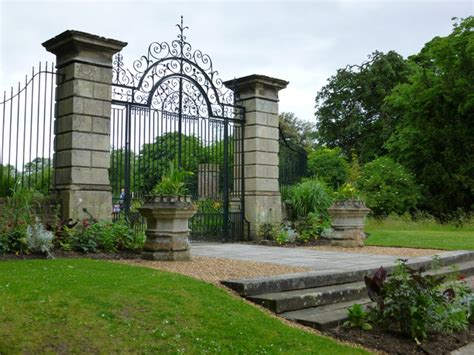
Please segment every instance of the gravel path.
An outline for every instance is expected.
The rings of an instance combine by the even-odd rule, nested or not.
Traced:
[[[311,268],[273,263],[269,262],[259,262],[229,258],[202,256],[194,255],[191,262],[176,262],[136,260],[122,260],[116,261],[125,264],[140,266],[182,274],[217,285],[223,280],[247,278],[302,272],[315,270]],[[433,255],[440,252],[439,250],[366,246],[361,248],[349,248],[325,246],[304,247],[303,249],[325,252],[340,252],[358,254],[368,254],[407,257],[416,257]]]
[[[192,261],[186,262],[162,261],[132,260],[121,260],[116,262],[126,264],[147,267],[182,274],[218,285],[221,280],[248,278],[292,273],[309,271],[312,269],[267,263],[262,263],[221,258],[216,258],[200,256],[193,256]]]

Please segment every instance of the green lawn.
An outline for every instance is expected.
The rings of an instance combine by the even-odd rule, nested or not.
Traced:
[[[369,233],[369,237],[365,240],[365,245],[381,246],[404,247],[427,248],[449,250],[474,250],[474,228],[472,224],[468,224],[462,227],[458,227],[451,225],[443,225],[433,222],[419,222],[384,220],[379,221],[375,220],[369,220],[365,229]]]
[[[0,262],[0,353],[110,353],[123,352],[146,353],[217,353],[240,354],[282,353],[307,354],[311,353],[340,354],[361,354],[366,352],[288,326],[214,286],[180,275],[96,260],[59,259],[55,260],[10,261]]]

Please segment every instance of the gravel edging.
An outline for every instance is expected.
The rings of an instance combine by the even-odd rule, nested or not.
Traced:
[[[117,260],[116,262],[124,264],[140,266],[182,274],[188,276],[220,286],[220,281],[231,279],[250,278],[264,276],[269,276],[295,273],[300,272],[311,271],[311,269],[302,267],[295,267],[277,264],[253,262],[232,259],[197,256],[193,256],[191,261],[183,261],[179,262],[173,261],[151,261],[138,259],[136,260]]]

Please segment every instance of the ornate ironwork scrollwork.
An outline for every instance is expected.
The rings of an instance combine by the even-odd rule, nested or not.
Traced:
[[[154,42],[149,45],[147,54],[134,61],[132,70],[126,69],[123,63],[123,57],[120,53],[115,56],[113,63],[113,98],[120,101],[148,106],[154,109],[163,110],[194,116],[207,117],[238,118],[234,107],[234,92],[226,88],[214,68],[210,56],[199,50],[193,50],[184,33],[188,27],[183,25],[183,17],[181,17],[181,23],[177,25],[179,32],[177,38],[170,43],[164,42]]]

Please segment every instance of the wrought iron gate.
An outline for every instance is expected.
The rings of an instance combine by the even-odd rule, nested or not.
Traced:
[[[243,140],[244,108],[234,105],[233,92],[225,88],[208,55],[198,50],[193,51],[184,34],[185,27],[180,19],[178,39],[170,42],[154,42],[149,45],[148,53],[133,63],[133,69],[125,69],[122,55],[118,54],[114,59],[112,96],[111,133],[111,162],[110,177],[113,193],[115,212],[133,216],[135,204],[155,186],[170,163],[175,164],[178,169],[192,172],[185,183],[198,207],[198,212],[191,222],[191,240],[196,241],[232,241],[245,239],[248,228],[244,219]]]

